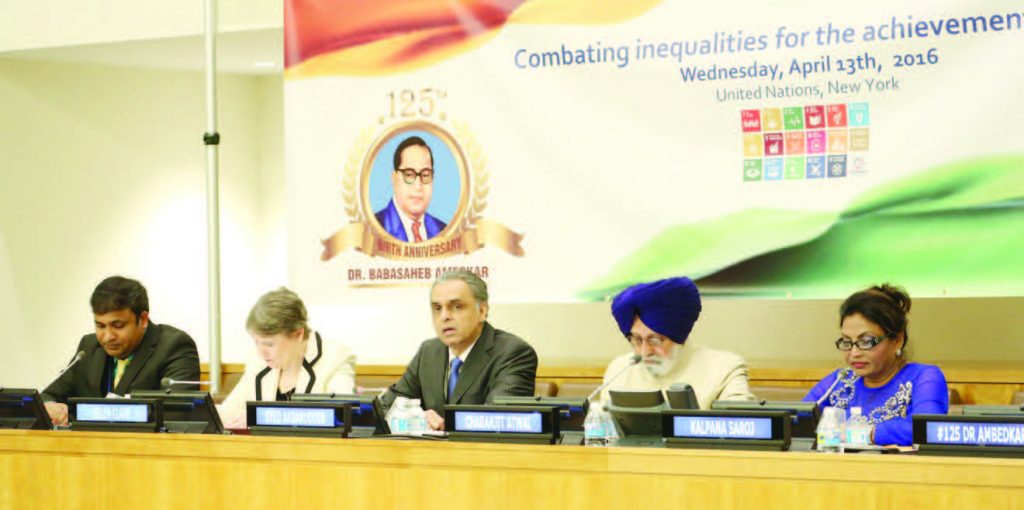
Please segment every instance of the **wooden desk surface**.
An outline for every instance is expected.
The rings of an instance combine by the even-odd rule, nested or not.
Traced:
[[[1024,506],[1024,460],[934,457],[907,455],[844,455],[513,445],[387,440],[360,440],[31,431],[0,431],[0,508],[122,509],[131,508],[346,508],[424,509],[613,508],[657,509],[700,508],[822,508],[849,505],[861,508],[1007,508]]]

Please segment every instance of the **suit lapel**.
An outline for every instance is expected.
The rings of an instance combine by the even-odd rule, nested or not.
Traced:
[[[295,393],[312,393],[316,378],[314,367],[322,355],[322,340],[317,332],[315,336],[307,341],[307,348],[303,360],[302,367],[297,378],[295,388]]]
[[[440,402],[442,406],[446,400],[445,393],[447,382],[445,378],[446,372],[448,349],[440,340],[432,346],[430,352],[426,353],[426,358],[421,363],[422,369],[422,379],[424,383],[422,389],[424,395],[425,405],[428,398],[428,393],[430,402]],[[428,404],[424,407],[431,407]],[[436,374],[433,370],[437,370]]]
[[[447,225],[429,214],[424,214],[424,225],[428,239],[437,236]]]
[[[116,393],[120,395],[125,395],[139,373],[156,348],[158,341],[157,325],[151,322],[148,326],[141,342],[134,352],[131,360],[126,367],[125,372],[114,391]]]
[[[385,210],[382,227],[390,234],[397,239],[404,242],[408,242],[405,229],[393,200],[388,202],[388,205]]]
[[[461,369],[454,393],[454,398],[449,399],[450,403],[456,404],[473,384],[477,381],[487,368],[492,357],[492,349],[494,345],[494,329],[486,322],[478,340],[471,350],[465,363]]]
[[[104,378],[105,371],[109,358],[104,350],[99,345],[97,340],[97,348],[93,350],[87,362],[88,364],[86,369],[87,379],[87,383],[90,393],[104,397],[107,389],[106,385],[107,381]]]

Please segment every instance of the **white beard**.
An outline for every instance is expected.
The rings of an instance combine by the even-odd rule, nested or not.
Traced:
[[[675,364],[677,358],[676,351],[682,346],[676,346],[668,356],[652,355],[645,358],[642,362],[645,369],[652,375],[656,377],[662,377],[671,371]]]

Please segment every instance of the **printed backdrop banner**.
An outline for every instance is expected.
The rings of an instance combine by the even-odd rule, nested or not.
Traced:
[[[1024,14],[1020,1],[921,2],[869,0],[845,4],[741,1],[699,5],[679,0],[411,0],[396,2],[285,0],[287,196],[290,282],[312,303],[397,303],[410,294],[425,298],[424,288],[444,269],[467,268],[488,279],[501,302],[566,302],[601,300],[636,282],[677,275],[691,275],[706,295],[739,296],[840,297],[873,283],[894,282],[917,296],[1016,296],[1024,294]]]

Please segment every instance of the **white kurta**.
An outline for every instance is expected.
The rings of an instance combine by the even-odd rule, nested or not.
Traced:
[[[674,347],[677,359],[669,372],[661,376],[655,376],[643,366],[643,361],[630,368],[601,393],[602,404],[610,404],[609,390],[665,390],[675,383],[689,383],[693,388],[701,409],[709,409],[712,402],[716,400],[755,400],[749,389],[748,368],[743,358],[730,352],[716,350],[688,343]],[[629,364],[633,354],[629,353],[613,359],[607,368],[604,377],[605,382]]]

